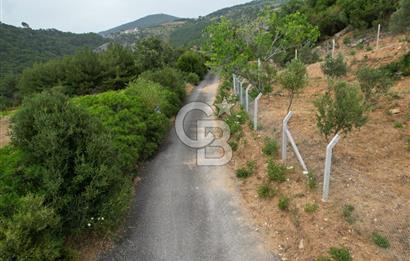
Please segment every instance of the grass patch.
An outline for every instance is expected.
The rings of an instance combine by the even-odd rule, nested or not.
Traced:
[[[312,214],[316,212],[319,208],[319,205],[315,203],[309,203],[304,206],[304,211],[307,213]]]
[[[346,221],[350,224],[353,224],[355,220],[353,213],[355,208],[354,207],[353,205],[349,204],[345,204],[343,207],[343,216]]]
[[[252,176],[256,168],[256,161],[248,161],[245,167],[241,168],[237,170],[236,171],[236,176],[239,178],[244,179],[249,177]]]
[[[266,138],[264,142],[264,146],[262,150],[263,153],[268,156],[277,156],[278,152],[279,146],[276,140],[272,138]]]
[[[372,235],[372,241],[378,246],[382,248],[386,249],[390,247],[390,243],[388,239],[384,236],[376,232],[375,231]]]
[[[331,261],[331,258],[326,256],[320,256],[315,260],[318,261]]]
[[[278,182],[285,182],[286,180],[286,167],[282,165],[278,164],[277,165],[274,161],[270,160],[268,163],[268,176],[270,180]]]
[[[317,179],[316,175],[312,172],[309,172],[307,175],[307,184],[309,189],[313,190],[317,188]]]
[[[394,123],[394,128],[399,129],[403,129],[404,127],[404,126],[401,122],[397,121]]]
[[[264,184],[260,186],[257,191],[259,198],[266,199],[273,198],[276,194],[276,190],[273,188],[268,184]]]
[[[228,143],[231,148],[233,152],[234,150],[234,152],[238,150],[239,145],[237,141],[233,140],[229,141]]]
[[[341,247],[343,248],[332,247],[331,249],[330,247],[329,253],[333,260],[338,261],[351,261],[352,259],[350,252],[347,248]]]
[[[279,201],[278,206],[280,210],[285,211],[289,209],[289,207],[290,199],[286,196],[282,195],[279,199]]]

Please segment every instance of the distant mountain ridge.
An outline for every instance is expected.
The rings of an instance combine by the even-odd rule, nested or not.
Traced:
[[[157,26],[161,25],[166,23],[173,22],[180,19],[180,18],[170,15],[166,14],[152,14],[154,15],[149,15],[139,19],[132,22],[127,23],[113,28],[99,33],[100,35],[105,36],[105,37],[116,33],[123,32],[128,30],[132,30],[136,28],[145,28]]]
[[[59,57],[72,54],[79,48],[85,47],[93,49],[107,42],[108,41],[96,33],[77,34],[59,31],[55,29],[46,29],[34,30],[27,28],[22,28],[0,23],[0,78],[7,74],[20,72],[26,68],[37,62],[43,62],[53,58]]]

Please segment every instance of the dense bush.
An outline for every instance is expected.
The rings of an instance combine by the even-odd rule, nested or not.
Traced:
[[[86,111],[71,104],[65,96],[57,93],[44,93],[27,100],[12,119],[12,142],[15,147],[9,147],[0,151],[1,162],[0,169],[2,176],[0,183],[0,215],[3,222],[0,223],[0,251],[6,260],[24,260],[28,259],[53,260],[63,255],[63,236],[83,232],[89,229],[99,231],[109,229],[116,225],[119,217],[127,208],[131,190],[131,179],[119,170],[110,135],[97,119],[89,115]],[[90,224],[92,219],[103,218],[99,223]]]
[[[168,65],[175,66],[175,62],[178,57],[178,53],[170,46],[166,43],[157,38],[151,37],[137,42],[134,48],[134,53],[135,61],[139,71],[143,72],[145,71],[164,67]]]
[[[0,79],[0,111],[8,108],[17,105],[20,99],[20,96],[17,87],[18,78],[16,76],[12,75],[8,75]]]
[[[137,163],[152,156],[157,149],[159,144],[163,139],[168,129],[169,125],[168,117],[176,113],[178,107],[176,94],[168,90],[157,84],[143,80],[139,80],[131,84],[126,90],[116,92],[112,91],[97,95],[80,97],[75,99],[74,102],[84,108],[91,114],[99,118],[105,127],[110,130],[113,140],[113,144],[118,156],[119,163],[122,170],[128,172],[135,171],[135,167]]]
[[[154,70],[147,71],[141,74],[140,77],[142,79],[146,79],[146,80],[161,84],[164,87],[168,88],[173,91],[177,94],[181,102],[185,99],[185,88],[184,75],[178,70],[170,67],[166,67],[166,68]]]
[[[207,69],[205,65],[205,58],[200,54],[196,52],[192,51],[187,51],[179,57],[176,64],[177,68],[182,71],[188,73],[193,73],[197,74],[200,78],[204,77],[207,71]]]
[[[398,60],[382,68],[382,70],[386,71],[390,77],[395,78],[401,76],[410,76],[410,51]]]
[[[122,200],[130,191],[130,179],[119,171],[116,161],[116,154],[112,146],[111,138],[98,120],[92,117],[84,110],[70,104],[66,97],[55,93],[38,95],[31,99],[26,101],[13,118],[12,139],[13,144],[23,152],[24,158],[23,164],[24,168],[23,173],[16,174],[16,179],[21,178],[24,183],[24,191],[43,195],[46,203],[60,215],[62,227],[67,233],[79,232],[86,227],[91,217],[105,217],[105,225],[112,225],[117,220],[117,216],[127,207],[127,201]]]
[[[200,78],[197,74],[193,73],[188,73],[185,77],[186,82],[191,84],[196,85],[200,83]]]
[[[408,16],[410,12],[410,0],[400,0],[400,8],[392,15],[391,20],[390,26],[393,31],[398,32],[408,32],[410,29],[410,20]]]
[[[353,128],[359,128],[364,125],[366,121],[365,112],[365,108],[362,97],[360,94],[358,89],[343,82],[337,82],[333,88],[334,92],[333,97],[329,91],[315,101],[315,106],[317,109],[317,125],[321,133],[328,139],[332,135],[339,133],[343,134],[347,134],[352,131]]]
[[[323,73],[327,76],[332,78],[336,78],[344,76],[347,74],[347,65],[342,54],[340,54],[335,58],[334,59],[331,55],[327,56],[325,61],[321,66]]]
[[[360,87],[364,96],[365,102],[369,103],[375,98],[379,95],[386,93],[391,86],[392,82],[385,71],[377,69],[372,69],[367,67],[363,67],[357,72],[357,77],[360,84]]]

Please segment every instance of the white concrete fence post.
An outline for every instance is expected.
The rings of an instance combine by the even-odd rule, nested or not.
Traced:
[[[243,92],[243,85],[244,81],[241,81],[240,84],[240,93],[239,91],[240,99],[240,105],[242,106],[244,105]]]
[[[335,39],[333,39],[332,44],[332,58],[334,58],[335,54],[336,43]]]
[[[287,150],[288,138],[286,132],[287,134],[287,128],[288,122],[293,115],[293,112],[289,112],[285,118],[284,118],[282,126],[282,148],[281,146],[282,154],[282,161],[286,161],[287,159]]]
[[[331,173],[332,161],[333,149],[339,141],[340,140],[340,136],[341,135],[337,134],[328,145],[326,151],[326,156],[324,173],[323,192],[322,201],[327,202],[329,198],[330,177]]]
[[[377,39],[376,50],[380,49],[379,48],[380,37],[381,29],[381,24],[379,24],[378,27],[377,35]]]
[[[235,95],[236,93],[236,76],[237,75],[233,74],[233,88]]]
[[[262,93],[258,93],[260,94],[256,97],[254,104],[254,130],[257,131],[258,129],[258,105],[259,101],[262,96]]]
[[[253,85],[248,85],[248,88],[247,86],[245,95],[246,101],[246,111],[249,112],[249,91],[252,86]]]
[[[308,173],[308,169],[298,148],[291,133],[288,128],[288,123],[292,116],[293,116],[293,112],[289,112],[288,114],[283,121],[282,134],[282,160],[285,162],[287,159],[287,147],[288,143],[290,143],[297,158],[299,163],[301,166],[303,170],[303,174],[307,175]]]

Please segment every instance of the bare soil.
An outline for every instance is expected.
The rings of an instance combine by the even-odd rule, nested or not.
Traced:
[[[6,117],[2,118],[0,118],[0,148],[5,146],[10,142],[9,129],[9,119]]]
[[[340,143],[335,147],[330,188],[330,200],[326,203],[321,201],[324,162],[327,143],[317,130],[313,101],[327,89],[327,81],[320,70],[320,63],[308,66],[310,84],[298,98],[292,108],[295,114],[289,124],[292,133],[309,169],[315,173],[318,179],[318,188],[312,192],[307,186],[306,179],[290,148],[287,165],[295,167],[288,175],[288,181],[281,184],[271,183],[278,191],[278,195],[283,194],[292,198],[289,211],[281,211],[278,207],[278,196],[269,200],[258,199],[257,188],[267,182],[267,162],[269,158],[262,153],[264,137],[274,137],[280,144],[282,120],[287,113],[288,100],[285,93],[280,92],[280,86],[274,86],[273,94],[262,96],[260,108],[260,121],[263,129],[256,133],[246,127],[244,136],[230,166],[234,170],[245,165],[248,160],[256,160],[258,167],[255,175],[243,181],[237,181],[244,204],[249,210],[261,232],[266,235],[266,242],[273,251],[278,252],[287,260],[316,260],[317,256],[326,255],[330,247],[347,247],[355,260],[410,260],[410,156],[407,140],[410,136],[410,77],[404,78],[397,82],[391,90],[391,95],[383,97],[377,107],[369,115],[368,123],[360,129],[341,139]],[[382,40],[381,49],[374,51],[359,51],[354,55],[349,55],[349,49],[343,45],[342,39],[338,40],[339,51],[344,52],[351,69],[345,80],[353,82],[356,69],[365,64],[375,67],[390,63],[409,51],[409,45],[398,38],[391,37]],[[376,231],[384,235],[389,239],[391,246],[387,251],[378,247],[371,241],[372,233]],[[353,213],[354,222],[350,225],[343,216],[342,211],[344,204],[352,204],[355,209]],[[317,212],[309,214],[303,210],[306,203],[316,203],[320,206]],[[402,124],[404,128],[395,128],[397,121]],[[390,109],[396,109],[400,113],[392,114]]]

